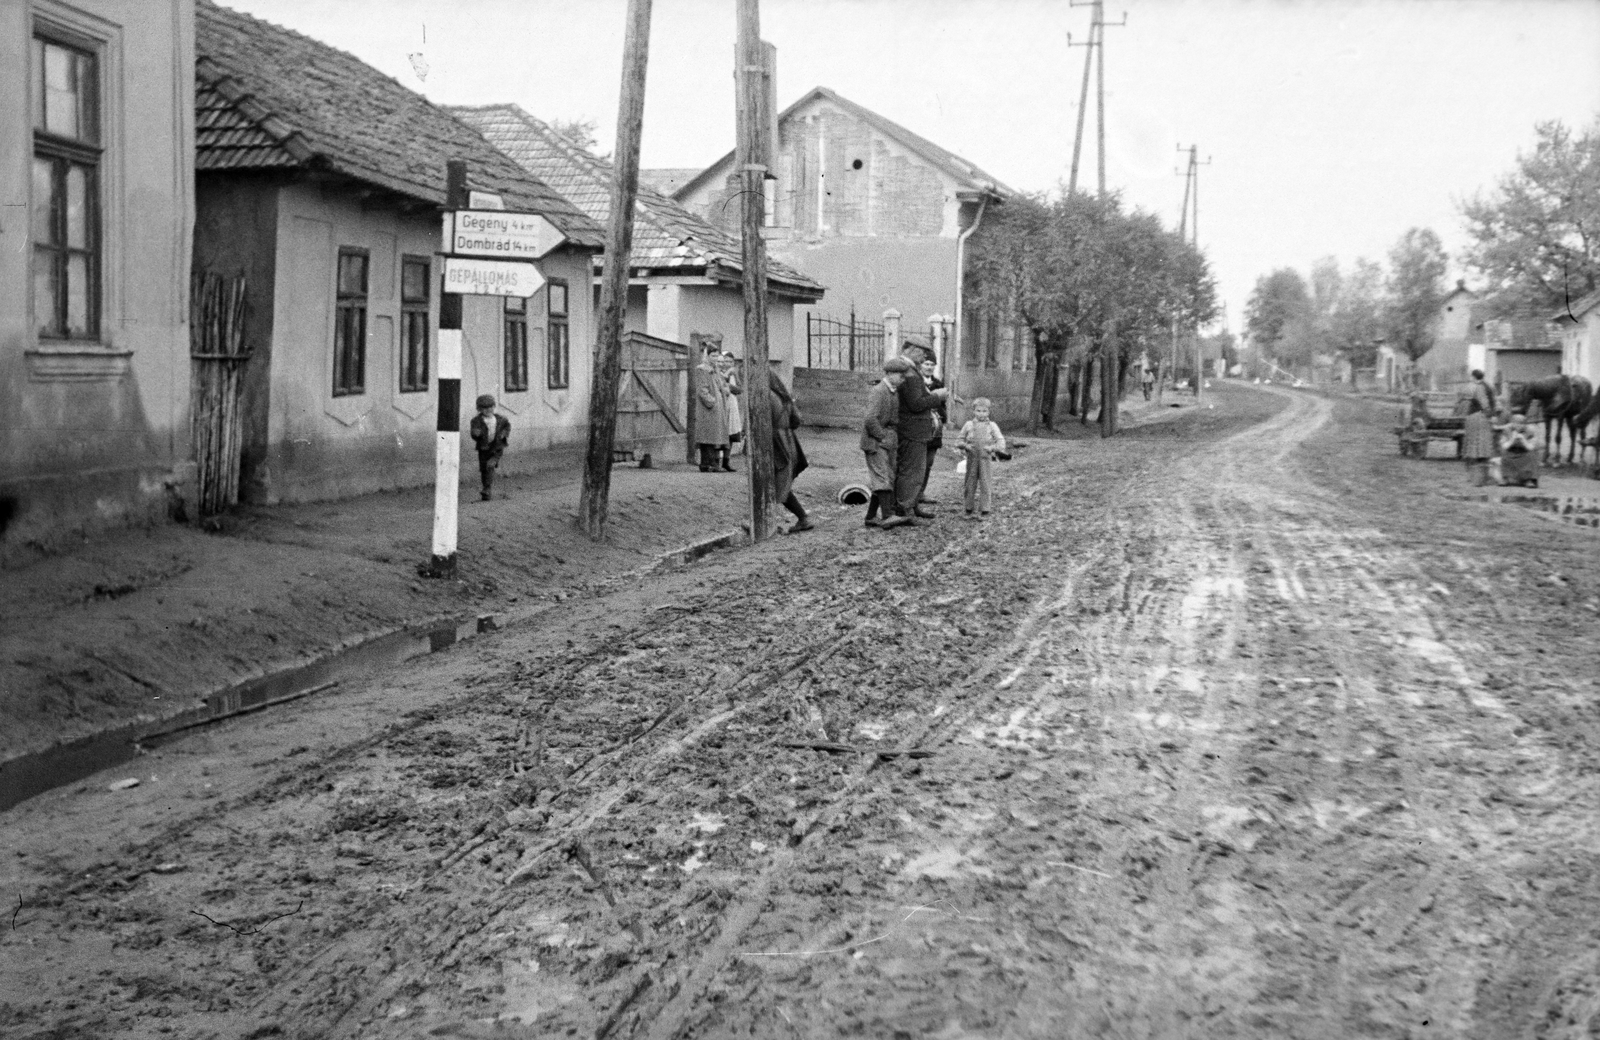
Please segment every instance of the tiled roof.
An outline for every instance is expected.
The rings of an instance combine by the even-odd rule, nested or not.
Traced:
[[[696,177],[702,172],[700,166],[690,168],[657,168],[640,170],[640,182],[665,195],[671,196],[676,190]]]
[[[513,104],[474,107],[453,107],[449,111],[478,130],[501,151],[561,194],[597,223],[608,221],[613,166],[558,135],[550,126]],[[742,270],[742,250],[739,240],[684,208],[681,204],[641,184],[636,203],[631,268],[663,272],[704,272],[709,275],[735,279]],[[783,264],[768,259],[768,280],[775,290],[811,298],[820,298],[824,287],[807,276]]]
[[[295,32],[202,0],[196,0],[197,110],[196,169],[203,170],[297,168],[330,171],[431,205],[444,205],[447,160],[466,159],[472,186],[501,194],[509,209],[542,214],[575,244],[596,248],[603,246],[603,230],[561,196],[491,146],[481,135],[420,95],[349,54]]]
[[[1001,201],[1014,195],[1014,191],[974,164],[898,124],[844,97],[827,87],[817,86],[779,113],[777,119],[780,124],[798,110],[816,100],[823,100],[831,103],[873,126],[886,136],[896,141],[954,179],[968,190],[985,193]],[[734,161],[734,152],[730,151],[689,181],[684,182],[673,194],[680,199],[712,171]]]
[[[1549,317],[1551,321],[1570,321],[1583,318],[1590,311],[1600,305],[1600,290],[1583,296],[1569,305],[1565,305]]]

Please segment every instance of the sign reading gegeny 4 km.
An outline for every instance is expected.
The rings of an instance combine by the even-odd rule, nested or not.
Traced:
[[[447,257],[444,262],[444,292],[468,295],[485,295],[515,297],[532,297],[544,285],[545,279],[534,264],[525,262],[509,262]]]
[[[565,240],[565,236],[543,216],[492,210],[459,210],[444,214],[444,252],[449,254],[523,260],[540,258]]]

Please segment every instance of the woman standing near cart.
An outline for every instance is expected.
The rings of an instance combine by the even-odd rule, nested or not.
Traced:
[[[1494,433],[1492,422],[1495,409],[1494,392],[1485,381],[1483,370],[1473,370],[1471,374],[1474,381],[1467,407],[1462,444],[1462,456],[1470,474],[1473,487],[1482,487],[1488,483],[1488,460],[1494,453]]]

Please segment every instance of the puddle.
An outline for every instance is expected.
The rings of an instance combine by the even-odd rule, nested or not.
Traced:
[[[1600,528],[1600,499],[1591,496],[1506,494],[1499,497],[1498,501],[1503,504],[1512,504],[1552,516],[1573,526]]]
[[[304,665],[295,666],[241,683],[203,698],[199,707],[161,720],[136,723],[0,762],[0,812],[28,799],[130,761],[153,748],[203,727],[241,715],[295,700],[328,689],[344,679],[366,675],[428,653],[440,651],[477,633],[480,623],[477,618],[456,622],[437,622],[381,636]]]

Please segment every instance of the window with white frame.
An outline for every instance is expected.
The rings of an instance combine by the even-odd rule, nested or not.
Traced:
[[[98,57],[92,47],[40,26],[31,41],[30,86],[34,140],[31,195],[33,259],[32,292],[35,326],[41,339],[94,340],[101,334],[101,241],[100,170],[102,160]]]

